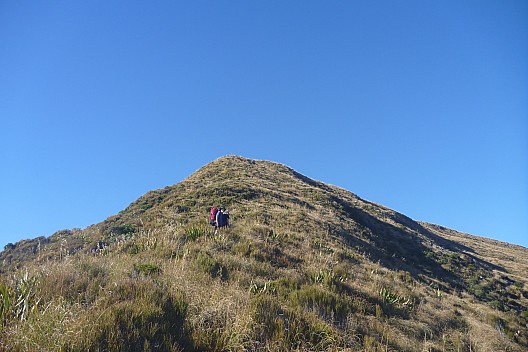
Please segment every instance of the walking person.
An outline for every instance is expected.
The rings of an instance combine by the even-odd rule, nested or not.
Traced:
[[[225,218],[224,213],[225,209],[223,208],[224,207],[220,208],[216,214],[216,222],[217,228],[220,228],[225,227]]]
[[[212,207],[209,213],[209,224],[215,228],[215,235],[217,232],[217,221],[216,219],[219,208],[217,207]]]
[[[215,233],[214,231],[215,236],[217,235],[220,228],[226,227],[230,227],[231,224],[229,212],[226,208],[222,207],[212,207],[209,214],[209,222],[215,229]]]
[[[230,215],[228,210],[224,208],[223,215],[225,225],[223,226],[227,227],[231,227]]]

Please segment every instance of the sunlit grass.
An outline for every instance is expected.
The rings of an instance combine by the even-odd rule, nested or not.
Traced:
[[[202,169],[179,185],[149,193],[118,215],[88,229],[57,233],[43,248],[24,242],[21,263],[14,261],[15,246],[9,248],[11,261],[5,267],[0,286],[1,350],[86,351],[156,350],[161,351],[321,351],[516,351],[528,349],[526,329],[528,305],[527,280],[522,274],[528,255],[521,250],[516,262],[499,261],[504,268],[491,268],[494,257],[462,254],[435,242],[417,227],[407,228],[395,212],[364,201],[346,191],[305,179],[282,165],[255,162],[234,157],[221,159]],[[216,236],[207,219],[208,208],[213,205],[227,206],[231,212],[234,227],[221,230]],[[480,253],[493,253],[491,246],[478,242]],[[458,242],[457,234],[449,232],[452,247]],[[469,248],[475,241],[465,237],[460,240]],[[437,228],[431,227],[432,234],[442,235]],[[507,270],[515,274],[510,283]]]

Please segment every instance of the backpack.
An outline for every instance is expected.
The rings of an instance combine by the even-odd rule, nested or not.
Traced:
[[[213,221],[217,220],[216,219],[216,215],[218,211],[219,210],[215,207],[212,207],[210,211],[210,217],[209,219]]]
[[[224,227],[226,225],[225,220],[225,214],[221,211],[220,210],[217,214],[217,226],[220,227]]]

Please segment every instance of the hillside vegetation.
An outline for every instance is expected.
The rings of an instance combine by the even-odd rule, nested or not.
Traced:
[[[43,237],[8,245],[0,255],[0,350],[23,351],[322,351],[528,351],[528,250],[522,247],[464,234],[436,225],[416,221],[385,207],[362,199],[343,189],[312,180],[283,165],[229,156],[215,160],[176,185],[149,192],[118,214],[88,228],[59,231],[48,238]],[[216,235],[207,218],[212,205],[222,205],[230,210],[233,225]]]

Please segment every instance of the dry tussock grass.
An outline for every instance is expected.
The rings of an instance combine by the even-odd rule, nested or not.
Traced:
[[[527,349],[525,320],[508,309],[528,306],[523,293],[526,288],[527,250],[515,247],[509,259],[498,255],[505,246],[422,223],[417,223],[391,210],[363,200],[344,190],[308,179],[281,165],[230,157],[218,160],[198,171],[180,184],[147,194],[118,215],[74,235],[86,242],[85,250],[42,255],[25,263],[25,270],[38,279],[37,291],[40,299],[33,314],[22,320],[10,317],[4,321],[0,346],[1,350],[141,350],[280,351],[284,350],[377,351],[519,351]],[[221,204],[230,208],[234,226],[216,235],[206,221],[208,206]],[[471,289],[480,289],[489,294],[500,291],[511,296],[509,300],[495,302],[472,294]],[[17,278],[5,281],[11,288],[16,286]],[[505,276],[523,284],[510,283]]]

